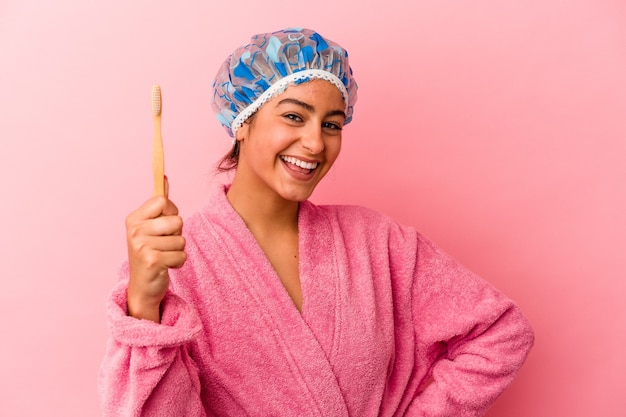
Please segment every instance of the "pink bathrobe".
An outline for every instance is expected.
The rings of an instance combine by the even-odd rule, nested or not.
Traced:
[[[317,206],[308,201],[301,204],[299,212],[300,277],[303,297],[302,315],[298,311],[257,242],[225,197],[224,187],[219,187],[209,206],[185,222],[187,262],[180,270],[171,270],[171,287],[162,304],[162,324],[126,316],[127,265],[123,268],[120,284],[113,292],[106,310],[112,333],[101,369],[99,383],[104,416],[315,416],[334,417],[403,416],[481,416],[509,384],[524,361],[534,340],[530,324],[512,301],[443,252],[416,231],[372,210],[351,206]]]

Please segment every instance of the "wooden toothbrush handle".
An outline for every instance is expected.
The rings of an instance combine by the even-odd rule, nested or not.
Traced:
[[[160,116],[153,116],[154,122],[154,131],[152,159],[154,188],[153,196],[165,196],[164,169],[164,157],[163,144],[161,132],[161,123]]]

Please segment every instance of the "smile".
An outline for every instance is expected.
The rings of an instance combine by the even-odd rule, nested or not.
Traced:
[[[319,165],[318,162],[306,162],[290,156],[280,156],[281,160],[282,160],[287,163],[295,166],[300,168],[304,170],[309,170],[309,172],[313,171]]]

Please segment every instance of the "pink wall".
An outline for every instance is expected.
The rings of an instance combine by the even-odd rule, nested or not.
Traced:
[[[209,109],[209,86],[216,69],[228,52],[253,33],[294,25],[314,28],[348,47],[360,88],[354,123],[345,130],[344,149],[336,167],[314,196],[314,201],[364,204],[384,211],[426,233],[448,251],[519,302],[537,330],[537,344],[520,376],[489,413],[489,417],[619,417],[626,408],[626,356],[621,351],[626,339],[626,219],[626,4],[621,0],[511,0],[503,1],[435,0],[378,2],[319,0],[301,9],[281,0],[251,1],[236,14],[225,2],[166,2],[139,0],[126,2],[26,1],[4,0],[0,5],[0,173],[1,285],[0,416],[97,416],[96,374],[106,338],[103,305],[125,253],[124,216],[150,195],[150,86],[157,81],[163,88],[167,172],[172,185],[171,195],[185,216],[203,204],[213,163],[230,145]]]

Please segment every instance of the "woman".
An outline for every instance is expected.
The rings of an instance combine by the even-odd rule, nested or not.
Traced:
[[[152,198],[127,217],[129,262],[124,266],[119,286],[114,290],[107,310],[112,333],[100,374],[100,386],[105,416],[123,416],[475,416],[482,415],[511,381],[532,347],[533,333],[526,319],[512,301],[452,259],[418,232],[372,210],[353,206],[316,206],[307,200],[339,155],[343,127],[351,121],[357,90],[346,51],[335,43],[308,29],[288,29],[255,36],[228,58],[216,76],[213,103],[219,119],[234,140],[233,149],[220,165],[223,170],[234,169],[233,182],[217,189],[206,208],[183,223],[174,204],[166,198]]]

